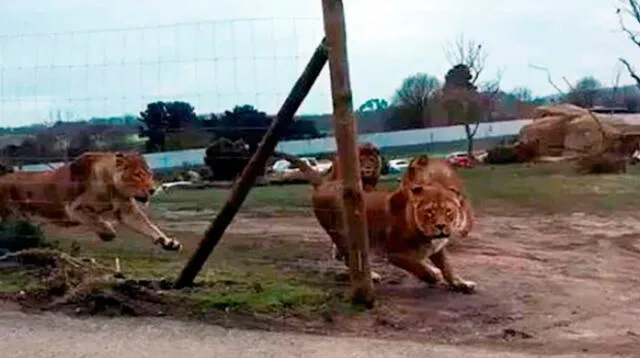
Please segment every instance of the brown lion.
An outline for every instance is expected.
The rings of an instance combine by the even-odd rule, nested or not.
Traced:
[[[435,284],[443,279],[450,288],[471,293],[476,287],[475,283],[461,278],[454,272],[445,247],[456,223],[460,221],[461,205],[456,193],[436,185],[415,185],[409,190],[405,190],[401,187],[393,191],[379,189],[363,192],[368,228],[370,249],[374,254],[387,258],[391,264],[407,271],[424,282]],[[341,180],[333,180],[323,177],[295,156],[286,155],[287,160],[298,165],[307,177],[313,188],[312,201],[313,209],[317,220],[341,252],[347,253],[349,248],[347,232],[343,222],[343,214],[342,185]],[[376,281],[380,280],[380,274],[371,271],[371,276]],[[426,263],[426,258],[430,259],[437,268]],[[343,261],[348,265],[347,254]]]
[[[459,175],[453,167],[443,160],[435,158],[430,158],[426,155],[422,155],[412,159],[409,164],[405,173],[401,179],[401,186],[405,191],[409,191],[416,186],[437,186],[443,189],[452,192],[459,202],[460,211],[459,215],[459,220],[454,226],[455,233],[462,237],[466,237],[472,229],[474,214],[469,199],[464,196],[463,191],[463,183]]]
[[[150,238],[165,250],[180,251],[183,247],[181,243],[163,233],[148,217],[142,209],[148,205],[150,197],[154,194],[155,186],[152,174],[144,157],[138,153],[86,152],[70,162],[54,170],[45,172],[21,172],[11,173],[0,177],[0,217],[4,220],[12,216],[28,220],[39,218],[62,227],[85,225],[93,229],[102,241],[111,241],[117,237],[114,225],[121,222],[132,229]]]
[[[378,182],[381,175],[382,165],[382,159],[379,150],[371,143],[366,142],[358,145],[358,149],[361,179],[363,186],[363,190],[368,191],[374,190]],[[343,178],[338,162],[339,158],[337,154],[332,159],[332,165],[326,175],[328,180],[334,180]]]
[[[365,142],[358,145],[358,156],[360,167],[360,171],[361,179],[364,191],[374,191],[380,178],[382,169],[382,158],[378,149],[371,143]],[[331,181],[341,179],[343,176],[340,169],[338,153],[332,157],[332,165],[330,168],[324,175],[326,179]],[[346,257],[344,252],[334,245],[331,252],[331,256],[337,260],[342,261]]]

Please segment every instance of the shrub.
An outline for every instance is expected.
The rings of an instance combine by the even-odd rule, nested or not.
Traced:
[[[622,156],[611,153],[596,153],[598,154],[593,154],[581,156],[576,162],[576,171],[580,174],[615,174],[626,173],[627,160]]]
[[[517,163],[521,162],[517,152],[516,148],[511,146],[497,146],[492,148],[487,151],[486,164],[506,164]]]
[[[5,221],[0,223],[0,254],[19,251],[30,248],[49,248],[53,246],[46,238],[44,233],[40,227],[27,221]]]

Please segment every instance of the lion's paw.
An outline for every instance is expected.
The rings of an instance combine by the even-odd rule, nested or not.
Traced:
[[[174,251],[181,252],[183,249],[183,244],[178,241],[174,239],[159,239],[155,241],[160,244],[163,249],[167,251]]]
[[[343,272],[337,273],[335,277],[337,281],[342,281],[342,282],[351,280],[350,279],[348,270]],[[382,276],[376,272],[372,271],[371,272],[371,278],[374,284],[375,283],[380,283],[382,280]]]
[[[341,250],[334,244],[333,246],[332,244],[331,255],[333,259],[340,261],[344,261],[344,260],[346,257],[346,253],[345,253]]]
[[[117,236],[117,234],[112,232],[100,232],[99,231],[98,236],[102,241],[107,242],[113,241]]]
[[[452,290],[460,292],[469,294],[474,293],[477,286],[476,282],[459,279],[458,279],[453,282],[449,284],[449,285]]]

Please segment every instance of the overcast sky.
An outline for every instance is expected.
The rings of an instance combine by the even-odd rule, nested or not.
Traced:
[[[63,119],[79,119],[94,116],[114,116],[126,113],[137,114],[149,101],[182,99],[193,103],[198,112],[219,112],[239,104],[251,103],[268,112],[275,112],[322,36],[321,0],[31,0],[15,1],[3,0],[0,15],[0,127],[55,120],[59,110]],[[620,31],[615,11],[618,0],[436,0],[345,0],[354,105],[358,105],[370,98],[390,98],[405,76],[418,72],[425,72],[441,78],[450,66],[442,49],[459,34],[483,43],[489,54],[485,76],[487,80],[503,69],[502,87],[507,90],[520,86],[529,87],[536,96],[557,93],[547,82],[545,73],[529,68],[530,64],[548,67],[559,83],[563,75],[573,81],[590,74],[607,86],[614,82],[618,56],[625,56],[633,62],[640,53]],[[301,111],[305,113],[325,112],[331,109],[328,74],[326,69]],[[621,83],[628,84],[632,81],[623,73]]]

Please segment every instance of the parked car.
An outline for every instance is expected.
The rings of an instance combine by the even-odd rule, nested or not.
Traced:
[[[453,152],[446,156],[445,160],[451,165],[455,167],[462,167],[467,168],[472,167],[479,161],[474,157],[470,157],[467,152]]]
[[[630,163],[631,165],[635,165],[640,162],[640,150],[635,150],[631,157]]]
[[[330,169],[332,165],[332,161],[326,161],[318,162],[315,158],[311,157],[301,157],[300,160],[304,161],[308,165],[315,170],[322,173]],[[293,167],[291,163],[285,159],[281,159],[273,163],[272,170],[277,173],[282,173],[286,174],[291,173],[298,172],[300,168]]]
[[[393,159],[388,161],[389,167],[389,173],[391,174],[395,174],[404,172],[408,166],[410,161],[410,159],[406,158],[400,158],[396,159]]]

